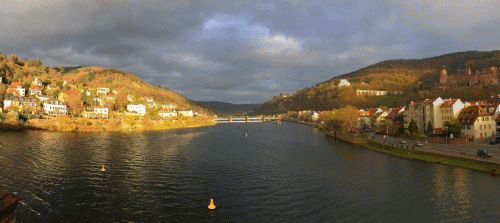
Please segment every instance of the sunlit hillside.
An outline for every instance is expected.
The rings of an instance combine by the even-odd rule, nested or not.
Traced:
[[[41,60],[26,60],[14,55],[6,55],[0,54],[0,76],[3,77],[3,85],[0,85],[0,95],[4,96],[7,86],[13,82],[18,82],[29,91],[32,82],[37,78],[43,82],[44,94],[55,98],[69,95],[76,94],[81,104],[92,104],[91,98],[85,96],[84,92],[89,91],[91,95],[95,95],[96,88],[108,88],[113,96],[113,100],[109,102],[110,108],[114,110],[123,110],[127,104],[131,100],[135,103],[145,103],[148,98],[153,100],[157,103],[174,104],[180,109],[191,109],[206,112],[206,110],[191,102],[183,95],[173,92],[167,88],[160,86],[156,86],[146,82],[134,74],[119,70],[101,67],[80,67],[66,68],[62,66],[57,68],[48,67],[43,64]]]
[[[472,51],[448,54],[432,58],[409,60],[390,60],[371,65],[353,72],[337,76],[308,88],[275,97],[257,108],[257,113],[271,113],[304,110],[326,110],[347,105],[352,105],[358,107],[367,107],[384,105],[389,106],[401,105],[413,100],[439,96],[444,97],[458,97],[469,100],[487,97],[500,93],[498,85],[484,85],[456,86],[452,85],[444,87],[439,87],[439,72],[442,67],[446,68],[449,74],[453,75],[461,69],[469,68],[474,71],[494,67],[500,67],[500,51],[481,52]],[[388,96],[365,96],[356,94],[356,90],[371,90],[388,91]],[[351,86],[337,87],[341,79],[346,79]]]

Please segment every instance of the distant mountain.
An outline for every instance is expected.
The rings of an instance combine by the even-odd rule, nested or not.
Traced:
[[[192,101],[197,104],[201,107],[205,108],[219,115],[244,114],[242,113],[244,113],[248,114],[253,112],[258,105],[259,104],[235,104],[223,102],[213,101]]]
[[[500,51],[481,52],[476,51],[460,52],[448,54],[430,58],[406,60],[388,60],[345,74],[339,75],[310,87],[288,94],[281,94],[261,105],[256,108],[256,113],[277,113],[289,111],[308,110],[327,110],[347,105],[351,105],[362,108],[381,105],[394,106],[408,103],[409,101],[438,96],[445,97],[460,97],[467,100],[472,100],[483,97],[487,97],[500,93],[500,88],[496,85],[447,86],[445,87],[439,86],[439,71],[444,67],[448,70],[448,74],[452,75],[465,68],[470,68],[475,71],[491,67],[500,67]],[[360,96],[356,94],[356,89],[369,90],[381,90],[400,94],[375,97],[376,96]],[[337,87],[341,79],[346,79],[352,84],[348,87]]]

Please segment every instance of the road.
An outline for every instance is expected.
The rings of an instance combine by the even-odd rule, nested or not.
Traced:
[[[376,134],[371,136],[371,140],[378,143],[395,147],[399,148],[419,151],[440,154],[455,157],[465,158],[470,159],[493,163],[500,164],[500,144],[495,145],[491,145],[487,142],[473,142],[462,144],[448,144],[428,143],[416,140],[388,136]],[[477,156],[478,149],[486,149],[492,154],[492,158],[482,158]]]

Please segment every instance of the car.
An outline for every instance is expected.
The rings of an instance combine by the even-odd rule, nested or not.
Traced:
[[[407,141],[403,140],[399,141],[403,144],[407,144]]]
[[[414,144],[416,145],[415,146],[423,147],[422,146],[424,145],[420,142],[418,142]]]
[[[489,151],[483,149],[479,149],[477,152],[477,156],[483,158],[488,158],[492,157],[492,156]]]
[[[491,141],[490,140],[490,144],[496,144],[500,143],[500,138],[496,138]]]

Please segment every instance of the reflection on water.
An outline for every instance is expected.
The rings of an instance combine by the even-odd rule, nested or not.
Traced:
[[[498,219],[500,210],[497,206],[499,178],[468,170],[387,156],[334,140],[306,126],[289,123],[259,123],[223,124],[213,127],[174,131],[131,133],[65,133],[34,131],[22,132],[3,132],[0,141],[0,188],[18,192],[24,203],[18,209],[18,222],[204,222],[208,221],[221,222],[465,222],[469,221],[488,222]],[[211,212],[206,211],[209,196],[214,196],[218,210]],[[101,164],[108,166],[105,174],[98,171]]]

